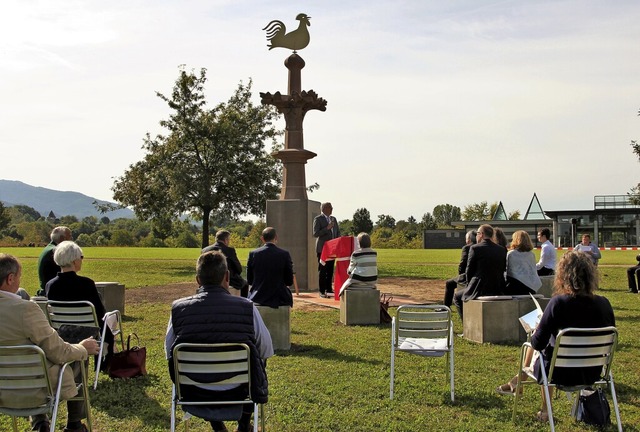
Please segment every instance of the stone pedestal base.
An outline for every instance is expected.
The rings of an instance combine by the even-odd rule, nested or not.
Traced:
[[[346,289],[340,299],[340,322],[346,325],[369,325],[374,324],[376,325],[380,323],[380,290],[369,288],[358,288],[356,289]]]
[[[106,311],[109,312],[115,310],[120,310],[121,316],[125,316],[125,286],[116,282],[96,282],[96,287],[102,299]]]
[[[290,335],[290,306],[281,306],[277,308],[273,308],[266,306],[256,306],[271,336],[274,350],[288,350],[291,348]]]
[[[296,280],[300,291],[318,291],[318,264],[315,249],[315,239],[312,235],[313,218],[320,213],[320,202],[303,199],[289,199],[285,200],[267,200],[266,224],[275,228],[278,236],[278,246],[289,251],[292,258]]]
[[[464,303],[463,335],[466,339],[480,343],[521,343],[526,341],[527,335],[519,321],[519,317],[531,312],[536,307],[531,298],[520,298],[509,300],[471,300]],[[549,299],[537,299],[540,305],[544,309],[548,303]]]
[[[548,276],[540,276],[541,282],[542,280],[542,285],[538,291],[537,293],[542,295],[546,298],[550,298],[552,295],[553,290],[553,286],[555,279],[555,275],[550,275]]]

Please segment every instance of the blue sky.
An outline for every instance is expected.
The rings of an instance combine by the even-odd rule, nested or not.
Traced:
[[[524,213],[535,191],[545,210],[592,208],[594,194],[624,194],[640,180],[639,164],[630,151],[629,140],[640,139],[640,25],[639,1],[397,1],[309,1],[305,2],[192,0],[182,1],[4,0],[0,17],[0,142],[4,156],[0,177],[54,189],[72,190],[110,201],[112,181],[143,156],[141,144],[145,133],[160,133],[159,121],[168,115],[168,109],[154,92],[170,93],[180,65],[208,69],[207,93],[211,106],[228,99],[239,82],[252,78],[255,101],[259,92],[287,91],[287,71],[282,64],[290,51],[268,48],[263,27],[273,19],[282,20],[290,31],[298,25],[295,16],[302,11],[311,16],[311,44],[299,53],[307,63],[302,72],[303,90],[312,89],[328,101],[327,112],[310,111],[305,118],[305,147],[319,155],[307,163],[307,182],[321,185],[309,198],[333,203],[337,218],[351,218],[356,208],[367,207],[374,218],[383,212],[399,219],[418,218],[442,202],[460,206],[482,201],[502,201],[508,213],[517,209]]]

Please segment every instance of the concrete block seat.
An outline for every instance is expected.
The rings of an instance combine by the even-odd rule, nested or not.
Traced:
[[[553,291],[553,287],[555,279],[555,275],[549,275],[547,276],[540,276],[541,282],[542,280],[542,285],[538,291],[537,293],[542,295],[546,298],[550,298],[552,295]]]
[[[350,287],[345,290],[340,298],[340,322],[346,325],[376,325],[380,323],[380,291],[372,287]]]
[[[290,306],[282,306],[275,308],[256,305],[257,308],[271,336],[274,350],[290,350],[291,346],[290,335]]]
[[[121,316],[125,316],[125,286],[116,282],[96,282],[96,287],[98,292],[102,299],[106,311],[111,311],[116,310],[120,311]]]
[[[507,343],[520,344],[526,341],[527,335],[518,318],[535,309],[535,304],[529,296],[496,296],[483,298],[483,297],[465,302],[464,307],[463,332],[464,337],[468,340],[480,343]],[[544,310],[549,300],[548,298],[536,298],[540,305]]]

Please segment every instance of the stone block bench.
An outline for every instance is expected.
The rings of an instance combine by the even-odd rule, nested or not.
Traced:
[[[96,282],[96,287],[107,312],[115,310],[120,311],[122,317],[125,315],[125,286],[116,282]]]
[[[375,325],[380,324],[380,291],[372,288],[350,288],[344,291],[340,299],[340,322],[346,325]]]
[[[535,305],[531,297],[511,297],[501,296],[496,298],[480,298],[464,302],[463,334],[466,339],[472,341],[480,343],[521,343],[526,341],[527,335],[518,318],[535,309]],[[536,298],[544,310],[550,298]]]
[[[542,295],[546,298],[550,298],[552,295],[553,291],[553,287],[555,279],[555,275],[550,275],[546,276],[540,276],[541,282],[542,280],[542,285],[540,289],[539,289],[537,293]]]
[[[257,308],[271,336],[274,350],[290,350],[291,346],[290,335],[290,306],[281,306],[277,308],[256,305]]]

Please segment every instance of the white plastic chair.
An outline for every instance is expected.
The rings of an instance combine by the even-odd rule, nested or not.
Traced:
[[[9,406],[0,406],[0,413],[11,416],[14,432],[18,432],[16,417],[26,417],[41,414],[51,414],[50,432],[55,432],[56,422],[62,385],[62,378],[66,368],[73,364],[67,363],[61,366],[58,377],[58,385],[54,392],[51,386],[51,382],[48,371],[46,356],[43,350],[35,345],[18,345],[16,346],[0,346],[0,393],[6,392],[15,395],[22,392],[31,395],[40,391],[44,396],[41,400],[33,400],[34,406],[23,408],[16,408]],[[85,363],[80,361],[82,382],[77,384],[79,395],[69,400],[81,400],[85,403],[87,428],[90,432],[92,428],[90,405],[87,384],[87,375]]]
[[[451,401],[454,402],[454,350],[453,327],[451,316],[451,310],[445,305],[404,305],[397,309],[396,316],[392,318],[391,350],[390,400],[394,398],[395,357],[397,351],[429,357],[439,357],[446,356],[449,365],[447,369],[450,380],[450,389]]]
[[[63,325],[72,325],[90,327],[99,327],[99,322],[97,318],[94,305],[88,301],[68,301],[70,302],[49,300],[47,303],[48,317],[52,327],[56,329]],[[109,326],[114,337],[114,344],[116,336],[120,336],[121,349],[124,350],[121,315],[118,309],[110,312],[105,313],[103,320],[105,323],[99,342],[99,352],[95,370],[94,391],[97,387],[99,374],[102,361],[107,325],[106,323],[115,322],[115,326]]]
[[[250,348],[246,344],[232,343],[208,344],[186,343],[180,343],[173,348],[173,356],[175,376],[175,382],[172,388],[171,431],[175,432],[176,422],[176,413],[178,406],[198,406],[210,408],[215,408],[235,405],[252,404],[254,411],[254,432],[258,432],[258,418],[262,420],[261,431],[265,432],[263,407],[260,403],[260,417],[258,413],[258,405],[252,401],[251,396]],[[186,399],[181,389],[181,385],[204,386],[215,394],[215,386],[228,386],[229,384],[246,385],[247,389],[246,398],[239,400],[199,400],[195,401]],[[220,411],[220,415],[215,419],[221,421],[238,419],[240,411],[236,411],[236,415],[225,417],[224,412]],[[188,430],[188,416],[185,416],[185,430]]]
[[[622,432],[622,428],[619,410],[611,367],[613,359],[613,355],[617,345],[618,333],[614,326],[599,328],[567,328],[560,331],[557,336],[551,360],[548,377],[544,367],[541,368],[544,390],[551,431],[555,430],[549,387],[555,387],[559,390],[576,394],[571,415],[575,416],[580,390],[595,386],[608,386],[610,390],[618,428]],[[557,368],[585,368],[588,367],[598,367],[602,368],[599,379],[593,382],[589,382],[568,386],[553,383],[553,376]],[[530,343],[526,341],[523,345],[519,369],[534,381],[521,381],[519,372],[516,389],[513,412],[513,421],[515,422],[519,395],[523,384],[532,383],[537,384],[536,378],[533,373],[533,368],[523,365],[526,349],[533,349]],[[545,364],[543,354],[539,352],[541,364]]]

